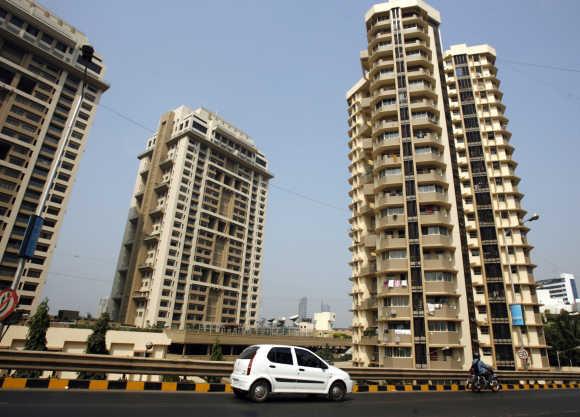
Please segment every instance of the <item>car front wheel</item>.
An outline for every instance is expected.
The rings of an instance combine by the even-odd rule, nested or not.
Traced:
[[[255,402],[262,402],[266,401],[269,395],[270,389],[268,382],[264,380],[258,380],[252,385],[248,393],[251,400]]]
[[[346,395],[346,389],[345,385],[341,382],[340,381],[336,381],[330,387],[328,396],[330,401],[342,401],[345,399]]]

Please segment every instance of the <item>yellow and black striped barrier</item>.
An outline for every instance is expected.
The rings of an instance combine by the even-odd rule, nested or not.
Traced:
[[[212,383],[168,382],[113,381],[103,380],[47,379],[38,379],[6,377],[0,379],[0,389],[5,390],[39,389],[58,390],[120,391],[149,391],[172,392],[211,393],[224,393],[232,392],[230,384]],[[380,393],[403,392],[428,392],[465,391],[465,385],[454,384],[390,384],[388,385],[354,385],[352,393]],[[543,390],[556,389],[575,389],[580,388],[580,382],[565,382],[567,383],[502,384],[502,389],[508,391]]]

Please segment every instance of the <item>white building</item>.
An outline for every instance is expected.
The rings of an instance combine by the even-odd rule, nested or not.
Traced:
[[[336,320],[336,313],[332,312],[320,312],[314,314],[313,320],[314,324],[314,331],[331,331]]]
[[[571,312],[576,310],[580,304],[580,300],[577,289],[574,274],[562,273],[559,278],[555,278],[538,281],[537,286],[538,301],[542,304],[541,309],[542,312],[558,313],[563,310]]]

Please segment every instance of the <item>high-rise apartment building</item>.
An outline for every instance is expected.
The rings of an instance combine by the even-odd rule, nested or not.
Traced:
[[[163,115],[156,134],[148,140],[146,149],[139,157],[140,163],[110,300],[110,309],[113,319],[141,327],[160,327],[189,328],[199,325],[225,325],[256,326],[260,297],[260,278],[263,260],[264,221],[267,201],[268,181],[272,178],[265,156],[258,150],[249,136],[214,113],[202,108],[194,110],[182,106]]]
[[[74,105],[80,98],[85,63],[81,59],[81,46],[89,43],[87,37],[72,26],[31,0],[0,0],[0,257],[0,288],[9,287],[14,279],[19,259],[18,254],[30,216],[34,213],[47,182],[48,173],[55,162],[57,149],[66,135],[66,125],[73,125],[72,135],[65,148],[64,159],[58,168],[56,182],[50,193],[46,209],[42,215],[45,219],[34,257],[26,262],[23,276],[18,289],[20,297],[20,310],[28,312],[34,309],[38,303],[80,160],[101,94],[108,88],[103,79],[105,69],[100,59],[89,64],[86,75],[87,85],[79,114],[74,120]]]
[[[300,319],[307,319],[308,301],[307,297],[302,297],[299,301],[298,311],[298,315]]]
[[[508,119],[504,116],[505,108],[495,65],[496,51],[487,45],[472,46],[454,45],[443,55],[448,94],[449,114],[452,127],[458,177],[455,184],[460,190],[464,214],[464,222],[475,313],[478,341],[483,358],[493,359],[498,368],[548,367],[545,336],[544,335],[530,253],[531,247],[527,240],[528,227],[522,222],[525,212],[521,205],[523,195],[518,188],[520,178],[515,174],[514,146],[510,143],[511,134],[507,129]],[[522,356],[524,349],[529,357],[529,364]]]
[[[525,366],[516,353],[523,345],[531,357],[530,367],[547,367],[545,345],[538,320],[532,282],[525,231],[518,223],[524,213],[520,206],[509,138],[491,56],[478,50],[493,51],[487,47],[466,48],[472,52],[462,52],[465,46],[453,47],[444,57],[439,32],[440,17],[438,12],[421,0],[392,0],[372,7],[365,16],[368,47],[360,53],[363,76],[348,92],[351,202],[353,329],[353,360],[354,364],[402,368],[467,369],[475,352],[480,352],[483,359],[502,370]],[[469,101],[463,90],[465,83],[453,88],[453,55],[460,52],[479,56],[480,61],[490,61],[473,72],[482,71],[482,84],[490,93],[489,101]],[[525,327],[511,326],[509,308],[511,301],[525,305]],[[468,146],[465,136],[481,117],[485,146],[471,132]],[[512,278],[517,281],[515,299],[506,297]],[[488,120],[497,136],[493,145],[488,145]],[[524,337],[520,344],[513,343],[519,335]]]

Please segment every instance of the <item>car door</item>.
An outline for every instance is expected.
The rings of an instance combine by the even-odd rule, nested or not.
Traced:
[[[267,354],[267,371],[269,374],[273,387],[273,392],[294,392],[296,387],[295,386],[297,367],[294,362],[292,353],[290,347],[272,347]]]
[[[309,392],[313,393],[320,392],[326,392],[328,383],[330,376],[327,365],[311,352],[302,348],[294,348],[297,362],[296,387],[298,392]]]

